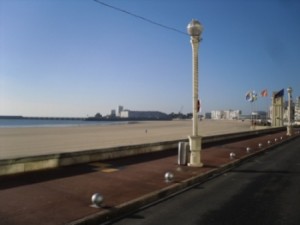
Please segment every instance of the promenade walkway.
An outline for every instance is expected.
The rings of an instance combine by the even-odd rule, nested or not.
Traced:
[[[132,209],[162,198],[170,194],[183,189],[192,184],[203,181],[214,174],[224,171],[247,158],[263,152],[275,146],[291,139],[300,137],[298,133],[291,137],[287,137],[284,131],[272,134],[237,142],[209,148],[202,150],[202,160],[205,166],[201,168],[195,168],[177,165],[177,149],[144,155],[114,160],[104,161],[81,165],[72,166],[25,174],[4,177],[0,177],[0,218],[1,224],[10,225],[29,225],[96,224],[106,221]],[[102,194],[104,198],[103,206],[99,208],[91,207],[91,196],[97,192]],[[172,172],[174,176],[173,182],[165,182],[164,177],[165,172]],[[235,159],[230,159],[229,155],[233,151],[236,155]],[[250,152],[245,151],[247,147],[251,148]],[[258,147],[260,142],[262,146]]]

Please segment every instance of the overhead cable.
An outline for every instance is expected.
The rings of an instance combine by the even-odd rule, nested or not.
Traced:
[[[166,29],[171,30],[178,33],[186,35],[188,35],[188,34],[175,28],[168,26],[162,24],[146,18],[130,12],[126,10],[119,8],[103,2],[99,0],[93,0],[97,3],[102,5],[113,9],[123,13],[127,14],[136,18],[152,24],[158,26],[159,26]]]

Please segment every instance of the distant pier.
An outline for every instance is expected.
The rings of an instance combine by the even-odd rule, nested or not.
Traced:
[[[156,117],[158,118],[152,117],[154,118],[144,117],[130,118],[110,117],[99,117],[101,118],[95,117],[39,117],[33,116],[35,117],[14,116],[0,116],[0,119],[21,119],[40,120],[72,120],[91,121],[168,121],[172,119],[170,117],[162,118]]]
[[[0,116],[0,119],[23,119],[40,120],[85,120],[88,118],[80,117],[32,117],[16,116]]]

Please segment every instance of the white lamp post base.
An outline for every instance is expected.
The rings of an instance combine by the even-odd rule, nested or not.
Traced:
[[[293,132],[292,126],[290,125],[288,125],[287,128],[287,136],[292,136]]]
[[[188,166],[195,167],[203,167],[203,163],[201,161],[201,153],[200,155],[201,149],[202,137],[200,136],[189,136],[190,152],[190,163],[189,161]]]

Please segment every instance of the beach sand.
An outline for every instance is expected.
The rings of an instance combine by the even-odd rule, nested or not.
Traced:
[[[172,121],[150,121],[127,124],[104,125],[68,127],[34,128],[0,128],[0,159],[7,159],[41,155],[88,150],[97,149],[120,146],[124,146],[165,141],[185,139],[192,134],[192,120],[176,120]],[[199,134],[202,136],[209,136],[213,135],[246,131],[250,131],[250,123],[246,122],[230,120],[203,120],[199,122]]]

